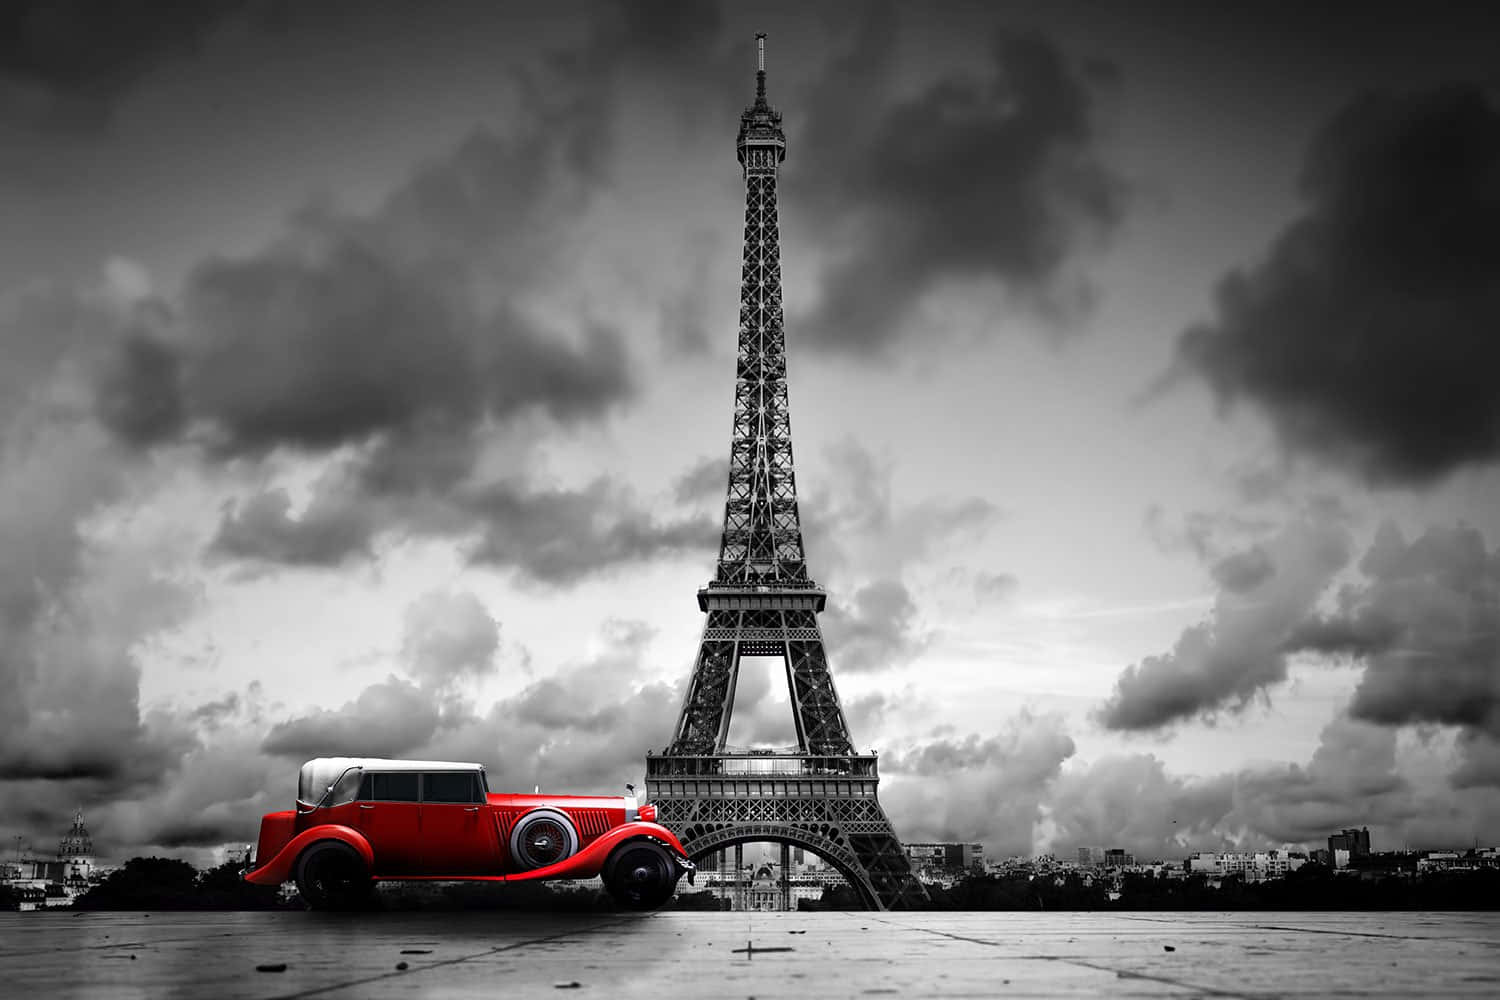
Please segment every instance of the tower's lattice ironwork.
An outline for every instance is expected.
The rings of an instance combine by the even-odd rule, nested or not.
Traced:
[[[746,841],[774,841],[806,847],[840,869],[869,907],[907,906],[926,897],[877,798],[877,760],[875,754],[856,754],[831,676],[818,617],[827,599],[807,571],[797,504],[789,417],[777,203],[777,173],[787,151],[781,116],[765,99],[764,36],[759,36],[756,99],[742,114],[736,149],[747,186],[734,412],[724,526],[715,576],[697,597],[707,616],[696,662],[672,742],[663,754],[647,757],[648,795],[689,852],[699,857]],[[726,746],[740,662],[743,656],[780,656],[785,665],[798,746],[783,751],[740,751]]]

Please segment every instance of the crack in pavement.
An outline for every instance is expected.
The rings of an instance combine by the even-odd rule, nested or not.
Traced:
[[[1340,928],[1327,928],[1265,924],[1243,925],[1250,929],[1287,931],[1297,933],[1320,934],[1422,942],[1436,941],[1466,943],[1491,947],[1500,947],[1500,942],[1447,936],[1405,934],[1349,930]],[[1118,914],[1120,918],[1136,922],[1174,924],[1179,927],[1184,927],[1180,922],[1157,917],[1147,917]]]
[[[186,937],[164,938],[136,941],[113,942],[105,944],[56,946],[48,948],[28,948],[0,951],[0,958],[23,957],[30,954],[104,950],[133,947],[138,948],[146,948],[159,944],[206,940],[202,934]],[[232,932],[226,932],[213,936],[220,937],[232,937],[236,935]]]
[[[1194,991],[1201,995],[1228,998],[1232,1000],[1273,1000],[1281,995],[1229,990],[1203,985],[1158,974],[1119,969],[1095,962],[1073,957],[1041,955],[1014,955],[1017,960],[1054,962],[1068,964],[1114,974],[1121,978],[1136,978]],[[988,947],[1003,947],[1002,943],[930,928],[915,927],[890,920],[872,916],[867,919],[902,929],[921,932]]]
[[[276,994],[270,1000],[299,1000],[387,979],[408,976],[438,968],[459,964],[492,955],[516,950],[534,945],[543,944],[574,936],[590,934],[632,920],[641,920],[637,915],[604,921],[587,928],[571,930],[502,946],[493,947],[477,953],[427,963],[402,970],[394,970],[343,982],[284,994]]]

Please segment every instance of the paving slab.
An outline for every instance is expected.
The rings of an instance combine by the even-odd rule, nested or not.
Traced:
[[[741,998],[820,997],[1491,997],[1500,995],[1500,914],[1072,913],[728,913],[666,912],[646,915],[519,913],[91,913],[56,911],[0,915],[0,993],[7,997],[439,998],[481,996],[621,996]]]

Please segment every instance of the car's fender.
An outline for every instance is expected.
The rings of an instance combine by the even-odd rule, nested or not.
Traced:
[[[297,859],[303,850],[314,842],[326,840],[336,840],[347,844],[359,853],[368,870],[373,870],[374,855],[373,850],[367,839],[357,830],[341,824],[322,824],[303,831],[288,842],[274,857],[243,876],[247,882],[264,885],[277,885],[292,879]]]
[[[680,862],[690,871],[692,866],[678,838],[668,829],[658,824],[644,821],[634,821],[613,827],[575,854],[552,865],[505,876],[508,881],[572,878],[581,879],[594,877],[600,874],[607,859],[614,849],[624,842],[635,839],[647,839],[659,843],[677,856]]]

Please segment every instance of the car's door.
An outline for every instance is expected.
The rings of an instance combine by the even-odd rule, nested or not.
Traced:
[[[366,771],[355,810],[358,826],[370,842],[374,852],[374,875],[421,874],[420,781],[417,772],[397,772],[383,773]]]
[[[486,804],[484,790],[478,774],[467,771],[454,772],[430,772],[422,774],[422,869],[427,874],[498,874],[500,860],[498,836],[491,811]]]

